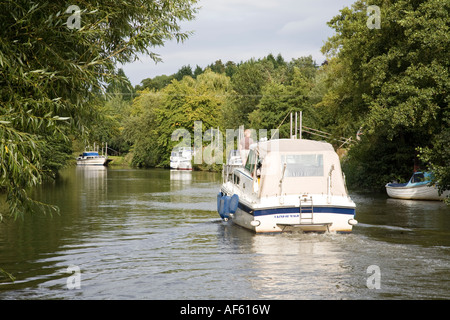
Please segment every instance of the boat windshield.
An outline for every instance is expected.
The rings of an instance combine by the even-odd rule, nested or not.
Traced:
[[[287,155],[281,155],[281,162],[282,164],[286,163],[285,177],[303,177],[322,176],[324,175],[323,164],[323,154],[289,154]]]
[[[256,152],[254,150],[250,150],[245,167],[249,172],[253,174],[254,169],[258,159]]]
[[[429,175],[422,172],[417,172],[419,173],[414,173],[411,179],[411,183],[416,183],[430,181],[431,179],[431,177]]]

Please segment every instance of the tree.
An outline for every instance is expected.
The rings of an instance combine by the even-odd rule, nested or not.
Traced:
[[[291,83],[286,85],[273,81],[265,85],[262,90],[262,97],[257,107],[249,116],[250,126],[255,129],[264,129],[268,130],[278,128],[281,124],[279,137],[289,137],[290,126],[289,121],[282,122],[290,112],[303,111],[306,121],[304,124],[311,123],[315,117],[309,101],[309,92],[311,89],[311,84],[302,74],[298,68],[294,68]]]
[[[152,49],[171,39],[182,41],[188,38],[189,33],[181,31],[179,21],[192,19],[196,13],[195,0],[170,0],[137,2],[130,0],[118,2],[104,0],[83,2],[80,6],[68,6],[65,1],[47,1],[5,0],[0,3],[0,167],[0,186],[6,192],[10,215],[17,217],[41,204],[28,198],[27,189],[41,182],[43,176],[50,170],[46,168],[44,152],[50,154],[59,148],[61,142],[68,143],[68,134],[87,131],[86,122],[92,121],[98,115],[92,104],[98,97],[98,93],[105,90],[105,85],[114,77],[115,63],[123,64],[137,59],[139,54],[146,54],[156,61],[161,59]]]
[[[437,152],[437,146],[430,143],[446,135],[442,133],[447,124],[450,82],[449,77],[450,62],[447,53],[450,49],[448,40],[450,3],[437,0],[385,2],[387,1],[370,1],[370,5],[378,5],[381,9],[381,29],[369,29],[366,25],[367,17],[366,10],[368,1],[358,1],[349,8],[344,8],[339,15],[332,19],[329,24],[337,33],[325,44],[323,51],[338,59],[338,63],[345,71],[334,79],[343,83],[339,89],[334,91],[334,100],[340,102],[344,116],[348,110],[360,117],[364,132],[364,140],[353,149],[349,153],[361,154],[358,149],[368,148],[367,144],[371,144],[372,160],[379,159],[386,145],[393,145],[404,164],[388,162],[394,166],[378,166],[378,172],[371,173],[379,176],[406,177],[410,176],[416,158],[417,148],[428,148]],[[380,188],[385,183],[374,178]],[[433,158],[428,158],[433,166]]]
[[[222,108],[226,99],[226,93],[230,90],[229,78],[222,74],[217,74],[208,69],[195,79],[185,75],[181,81],[176,80],[160,91],[151,91],[147,89],[140,93],[131,106],[132,113],[126,124],[125,133],[128,139],[133,145],[133,165],[144,167],[169,167],[169,157],[174,146],[178,144],[178,141],[172,141],[172,134],[178,129],[190,131],[191,141],[187,141],[187,145],[193,145],[193,130],[195,121],[202,121],[203,132],[210,128],[222,127]]]
[[[193,74],[193,77],[196,78],[201,74],[203,73],[203,69],[199,66],[197,64]]]
[[[130,101],[134,98],[135,92],[132,86],[130,81],[126,75],[122,68],[118,68],[117,73],[115,73],[117,77],[112,78],[106,88],[106,93],[109,95],[120,95],[121,99],[126,101]]]
[[[227,101],[225,113],[226,113],[227,117],[225,125],[229,128],[235,128],[242,124],[246,126],[250,124],[248,117],[251,112],[256,108],[261,98],[261,90],[269,78],[270,74],[264,70],[264,66],[252,59],[239,65],[237,71],[235,72],[231,81],[232,91],[228,101]]]
[[[157,143],[159,126],[157,117],[158,113],[162,107],[163,94],[154,90],[149,90],[148,88],[138,93],[140,94],[135,98],[130,108],[130,115],[124,121],[124,127],[123,134],[125,138],[132,146],[132,150],[133,156],[131,165],[139,167],[154,167],[158,165],[160,160],[163,155]]]
[[[156,76],[153,78],[147,78],[142,80],[141,83],[142,85],[138,87],[138,90],[141,91],[147,88],[151,90],[153,89],[158,90],[160,90],[167,86],[174,79],[174,75],[169,76],[165,75],[158,75],[160,76]]]
[[[428,169],[434,173],[433,181],[438,187],[440,193],[446,190],[450,190],[450,117],[449,112],[447,109],[441,132],[435,136],[431,142],[431,145],[424,148],[418,148],[419,154],[419,158],[426,163],[428,163]],[[445,202],[450,205],[450,198],[446,197]]]
[[[191,65],[186,65],[188,66],[182,66],[173,76],[173,78],[179,81],[180,81],[186,76],[193,77],[193,72],[191,67],[189,66]]]

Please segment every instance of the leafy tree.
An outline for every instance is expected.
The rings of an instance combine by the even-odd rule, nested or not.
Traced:
[[[427,169],[431,170],[434,174],[433,181],[438,187],[440,193],[446,190],[450,190],[450,118],[449,111],[446,111],[446,115],[442,125],[442,129],[440,133],[434,136],[430,146],[423,148],[419,148],[418,151],[420,152],[419,157],[421,160],[428,164]],[[446,197],[445,202],[450,205],[450,198]]]
[[[125,133],[129,141],[133,143],[133,165],[145,167],[168,167],[170,154],[174,146],[179,143],[171,139],[175,130],[184,129],[190,132],[192,141],[186,141],[189,145],[193,144],[194,121],[202,121],[202,129],[222,127],[222,107],[226,99],[226,94],[230,88],[229,78],[221,74],[215,73],[207,69],[195,79],[185,75],[181,81],[174,80],[171,84],[159,91],[150,91],[146,89],[134,100],[131,108],[132,113],[126,124]]]
[[[343,63],[341,59],[333,58],[326,65],[322,66],[315,78],[315,83],[311,95],[315,97],[311,99],[315,104],[318,123],[318,127],[327,132],[332,133],[332,138],[337,139],[341,137],[355,137],[358,130],[362,124],[367,111],[367,106],[363,103],[361,89],[353,78],[350,70],[347,64]]]
[[[232,78],[236,72],[238,68],[236,64],[234,62],[230,61],[228,61],[225,65],[225,73],[228,77]]]
[[[199,75],[203,73],[203,69],[199,66],[197,65],[195,69],[193,74],[193,78],[197,78]]]
[[[310,56],[302,57],[294,59],[292,59],[288,64],[284,63],[278,62],[278,65],[287,65],[288,69],[288,72],[291,73],[294,68],[298,68],[303,75],[308,79],[311,80],[315,78],[317,70],[317,66],[311,55]],[[277,61],[279,60],[278,58]]]
[[[450,84],[448,71],[450,67],[448,56],[450,42],[448,41],[450,4],[439,0],[386,2],[388,1],[370,1],[370,5],[378,5],[381,9],[381,29],[370,29],[366,27],[368,1],[358,1],[349,8],[344,8],[341,13],[330,21],[329,25],[336,30],[336,34],[324,45],[324,51],[338,59],[337,63],[343,72],[335,77],[337,83],[327,97],[331,104],[340,105],[339,115],[358,114],[356,124],[359,119],[365,133],[363,141],[350,151],[355,155],[365,148],[372,151],[372,161],[368,159],[368,166],[375,167],[376,162],[385,150],[385,144],[395,146],[404,164],[398,163],[391,166],[378,166],[378,173],[372,172],[378,176],[410,176],[417,153],[416,148],[427,148],[439,153],[437,145],[430,142],[440,140],[446,134],[442,132],[447,126],[449,98],[449,90]],[[410,169],[407,175],[403,165],[408,165]],[[434,157],[423,157],[433,163]],[[381,187],[381,180],[376,184]]]
[[[212,71],[216,73],[221,73],[219,74],[225,73],[226,69],[225,65],[224,65],[220,59],[218,60],[216,60],[214,64],[209,65],[207,68],[208,68]]]
[[[151,90],[153,89],[158,90],[160,90],[167,86],[174,79],[174,75],[169,76],[165,75],[158,75],[160,76],[156,76],[153,78],[147,78],[142,80],[141,82],[141,86],[137,86],[137,91],[141,91],[147,88]]]
[[[135,98],[130,108],[130,116],[125,119],[123,134],[126,140],[133,145],[132,150],[133,156],[131,165],[139,167],[154,167],[158,165],[160,160],[163,155],[157,143],[159,126],[157,116],[158,113],[162,107],[163,94],[154,90],[146,89],[138,93],[140,94]]]
[[[311,87],[310,83],[302,74],[298,68],[294,68],[292,78],[291,84],[285,85],[272,81],[265,85],[262,90],[262,97],[257,107],[249,116],[251,122],[250,126],[255,129],[266,129],[268,130],[278,128],[281,124],[280,131],[280,137],[289,137],[290,126],[289,121],[282,122],[290,112],[304,111],[306,123],[311,122],[315,118],[308,98]]]
[[[231,100],[227,102],[225,112],[227,116],[225,125],[229,128],[234,128],[242,124],[246,126],[250,124],[248,117],[251,112],[256,108],[261,98],[261,91],[263,87],[268,80],[270,75],[264,68],[262,64],[257,62],[253,59],[252,59],[244,63],[240,64],[231,81],[232,91],[229,98]]]
[[[170,0],[138,2],[131,0],[117,2],[107,0],[85,1],[80,4],[80,12],[66,12],[68,5],[66,1],[51,1],[5,0],[0,3],[0,167],[0,185],[6,194],[10,214],[17,217],[41,204],[28,198],[27,189],[40,183],[46,172],[46,159],[50,159],[52,153],[61,150],[60,141],[67,142],[69,134],[87,131],[86,123],[95,119],[97,113],[92,104],[114,76],[115,63],[123,64],[137,59],[139,54],[146,54],[156,61],[161,59],[152,49],[171,39],[186,40],[189,34],[181,31],[179,21],[192,19],[196,11],[194,7],[196,0]]]
[[[208,129],[222,127],[222,107],[225,101],[227,93],[229,89],[229,79],[225,75],[217,74],[206,68],[206,71],[195,80],[189,77],[185,77],[182,81],[175,81],[163,90],[164,98],[163,107],[158,115],[159,129],[158,145],[163,150],[162,154],[169,155],[173,148],[178,142],[171,141],[172,133],[177,129],[185,129],[191,132],[191,145],[193,145],[193,130],[195,121],[202,121],[202,128],[203,132]],[[167,167],[170,159],[166,156],[161,159],[159,165]]]
[[[112,78],[110,82],[106,88],[106,93],[110,95],[120,95],[123,100],[127,101],[131,101],[135,94],[134,88],[132,86],[130,81],[123,71],[123,69],[119,68],[116,74],[117,78]]]
[[[193,77],[193,72],[191,67],[189,66],[191,65],[187,65],[180,68],[173,76],[173,78],[179,81],[180,81],[186,76]]]

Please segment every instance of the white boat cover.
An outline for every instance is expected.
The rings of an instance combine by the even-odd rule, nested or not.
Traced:
[[[344,196],[348,196],[342,173],[339,158],[331,144],[324,142],[302,139],[279,139],[260,142],[251,147],[258,153],[261,164],[260,197],[279,196],[281,191],[282,195],[303,194],[322,194],[326,195],[328,191],[328,178],[331,168],[334,167],[331,176],[331,195]],[[281,189],[280,186],[280,181],[283,175],[284,170],[284,176]],[[286,163],[286,167],[283,171],[283,169]]]

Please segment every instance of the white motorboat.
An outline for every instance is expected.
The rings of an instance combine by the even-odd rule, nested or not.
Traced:
[[[92,166],[107,166],[109,162],[113,161],[111,160],[113,159],[109,159],[107,154],[104,154],[100,155],[98,151],[99,150],[95,151],[85,151],[77,157],[76,162],[77,160],[77,165]]]
[[[77,165],[99,166],[107,166],[110,161],[111,163],[112,159],[108,159],[107,150],[108,148],[107,143],[104,145],[105,149],[103,149],[103,143],[102,146],[102,155],[99,154],[98,146],[96,147],[94,142],[94,147],[92,151],[85,151],[77,157]]]
[[[189,147],[177,147],[179,148],[174,148],[171,153],[170,160],[170,167],[171,169],[182,170],[192,170],[192,155],[193,157],[192,149]]]
[[[389,197],[398,199],[421,200],[442,200],[450,195],[450,190],[445,191],[440,195],[436,186],[430,184],[431,178],[431,173],[427,172],[415,172],[407,183],[389,183],[385,185],[387,193]]]
[[[235,169],[231,175],[225,178],[217,198],[217,209],[222,219],[226,221],[230,220],[241,226],[257,232],[277,232],[299,230],[306,232],[351,232],[353,227],[357,222],[355,218],[355,204],[348,195],[338,156],[329,143],[303,139],[281,139],[259,142],[251,146],[248,158],[244,167]]]
[[[108,157],[103,155],[99,155],[99,153],[95,151],[85,151],[77,157],[77,165],[92,165],[105,166],[111,161],[113,160],[109,159],[108,158]]]

